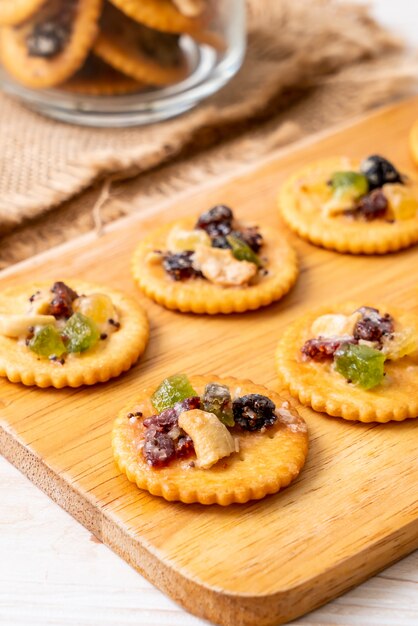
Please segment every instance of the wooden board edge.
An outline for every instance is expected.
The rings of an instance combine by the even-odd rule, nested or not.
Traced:
[[[369,119],[383,115],[402,106],[412,105],[415,101],[418,107],[418,96],[414,96],[388,105],[380,106],[365,114],[358,115],[345,122],[335,125],[330,128],[309,135],[294,142],[289,146],[281,147],[259,160],[246,164],[236,169],[234,174],[229,173],[207,182],[196,185],[179,193],[175,198],[176,202],[189,197],[240,179],[260,168],[280,159],[283,155],[290,155],[309,146],[343,132]],[[98,240],[102,236],[121,230],[142,219],[161,213],[174,202],[172,198],[168,198],[138,213],[121,218],[105,226],[100,234],[95,229],[10,266],[0,271],[0,278],[12,276],[27,268],[33,270],[49,259],[86,244]]]
[[[39,457],[18,440],[0,424],[0,453],[56,503],[153,584],[192,614],[223,626],[278,626],[303,615],[334,599],[405,556],[418,547],[418,518],[391,535],[386,536],[365,550],[340,563],[329,572],[318,574],[316,578],[308,578],[296,587],[261,596],[227,593],[215,587],[210,587],[188,577],[160,558],[124,529],[120,528],[112,517],[104,511],[100,512],[85,496],[80,495],[64,477],[57,474]]]

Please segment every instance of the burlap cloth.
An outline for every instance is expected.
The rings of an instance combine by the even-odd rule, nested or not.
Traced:
[[[249,47],[245,63],[239,74],[226,88],[193,111],[176,119],[156,125],[131,129],[91,129],[54,122],[30,111],[7,96],[0,95],[0,266],[1,268],[129,213],[138,211],[152,203],[237,168],[240,164],[258,159],[276,148],[382,103],[409,93],[416,88],[417,64],[404,52],[402,43],[375,22],[365,7],[333,0],[249,0]]]

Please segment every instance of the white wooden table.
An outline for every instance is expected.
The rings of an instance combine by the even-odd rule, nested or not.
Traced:
[[[204,622],[186,613],[151,585],[51,501],[6,461],[0,457],[0,626],[141,626],[202,626]],[[418,551],[359,587],[311,614],[296,621],[292,625],[317,626],[418,626]],[[407,35],[413,43],[418,44],[418,4],[411,0],[376,0],[372,3],[380,19]]]

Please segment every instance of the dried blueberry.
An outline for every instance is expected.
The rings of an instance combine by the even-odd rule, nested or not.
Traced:
[[[30,57],[51,58],[61,53],[64,48],[69,33],[67,28],[53,21],[49,21],[36,25],[31,33],[26,37],[26,46]]]
[[[194,254],[192,250],[179,253],[165,253],[163,260],[163,266],[165,270],[174,281],[179,281],[202,275],[193,267],[192,258]]]
[[[258,394],[250,394],[234,400],[233,405],[233,412],[235,423],[240,426],[243,430],[252,431],[257,431],[273,425],[277,419],[275,412],[275,405],[268,397]]]
[[[403,183],[403,179],[401,175],[392,164],[386,159],[378,155],[372,155],[363,161],[360,167],[360,171],[365,175],[368,180],[370,190],[380,188],[387,183]]]
[[[383,217],[385,216],[388,208],[388,201],[382,190],[376,188],[375,190],[361,198],[358,203],[353,213],[355,216],[360,215],[364,217],[368,221]]]
[[[199,228],[207,231],[219,224],[228,224],[231,226],[233,219],[233,214],[232,210],[228,207],[224,205],[217,205],[208,211],[202,214],[199,218],[196,224],[196,228]]]
[[[381,316],[378,310],[370,307],[362,307],[358,310],[363,315],[354,328],[354,335],[355,339],[381,343],[383,338],[386,336],[390,336],[394,331],[394,319],[388,314]]]
[[[318,337],[306,341],[301,350],[302,354],[308,359],[316,361],[322,361],[328,359],[332,359],[334,356],[336,351],[340,348],[343,343],[354,343],[350,342],[345,339],[338,339]]]

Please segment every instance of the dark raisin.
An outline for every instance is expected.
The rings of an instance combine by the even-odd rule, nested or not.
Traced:
[[[308,340],[301,349],[302,354],[308,359],[316,361],[321,361],[333,358],[336,351],[340,348],[343,343],[356,343],[353,341],[348,341],[344,339],[338,339],[318,337]]]
[[[397,171],[393,164],[383,157],[376,155],[372,155],[363,161],[360,167],[360,171],[365,175],[369,183],[369,190],[380,188],[387,183],[403,183],[402,175]]]
[[[388,201],[382,190],[376,188],[375,190],[362,197],[357,204],[353,212],[349,212],[356,216],[362,216],[368,221],[384,217],[387,212],[388,206]]]
[[[193,252],[191,251],[182,252],[174,254],[168,253],[165,254],[163,260],[163,266],[165,270],[173,280],[180,281],[194,277],[201,276],[200,272],[194,269],[192,262]]]
[[[143,451],[147,463],[153,467],[162,467],[166,465],[174,458],[176,453],[173,439],[167,434],[157,431],[159,430],[150,429],[146,434],[146,436]]]
[[[257,431],[273,425],[277,419],[275,412],[275,405],[268,397],[258,394],[250,394],[234,400],[233,405],[233,412],[235,423],[243,429],[249,431]]]
[[[231,226],[233,219],[233,214],[232,210],[228,207],[224,205],[217,205],[208,211],[202,214],[199,218],[196,224],[196,228],[202,229],[208,232],[211,228],[213,229],[216,225],[223,224]]]
[[[64,48],[69,35],[68,28],[54,21],[48,21],[35,26],[31,33],[26,37],[26,45],[29,56],[33,57],[50,58],[55,56],[62,52]]]
[[[263,245],[263,237],[259,231],[258,227],[249,227],[241,230],[238,234],[241,239],[255,252],[258,253]]]
[[[72,303],[78,296],[78,294],[64,283],[62,282],[55,282],[51,290],[56,295],[50,303],[49,314],[59,318],[63,317],[68,318],[72,315],[73,311],[72,307]]]
[[[362,318],[357,323],[354,329],[354,335],[355,339],[381,343],[383,338],[392,335],[394,331],[394,319],[388,314],[381,316],[378,310],[370,307],[361,307],[358,311],[362,314]]]

